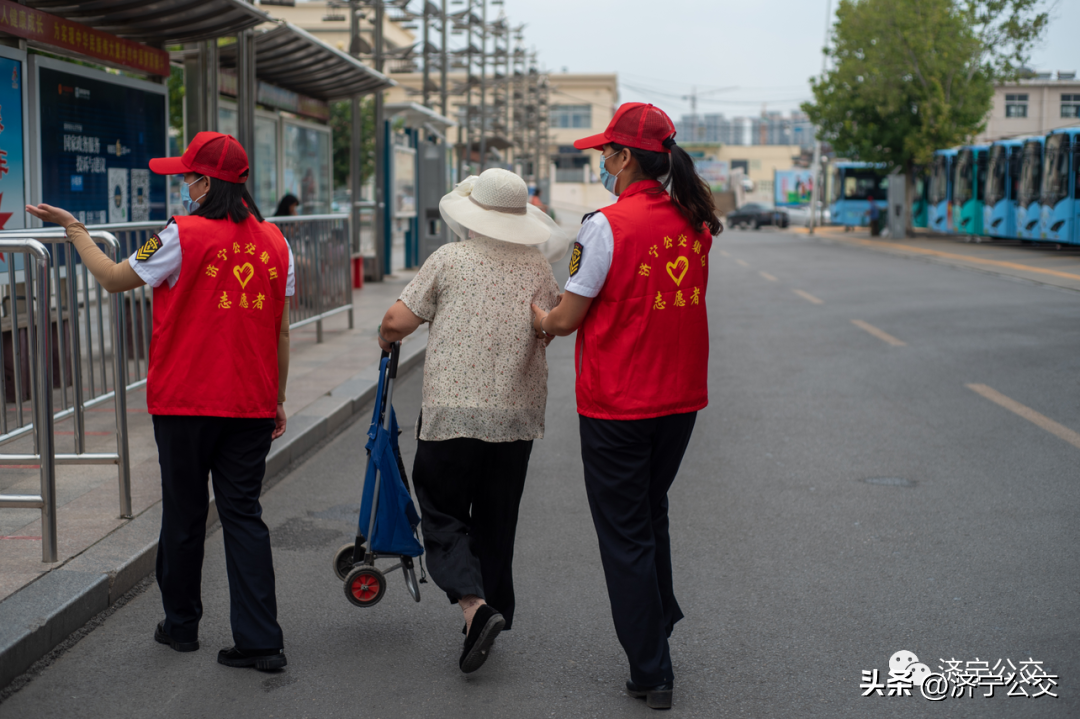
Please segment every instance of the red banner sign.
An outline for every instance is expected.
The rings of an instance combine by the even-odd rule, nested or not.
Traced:
[[[0,0],[0,31],[19,37],[43,43],[93,58],[124,66],[143,73],[165,76],[170,74],[168,52],[136,42],[127,40],[51,14],[31,9],[9,0]]]

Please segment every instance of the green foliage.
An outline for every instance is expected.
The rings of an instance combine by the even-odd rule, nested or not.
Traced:
[[[169,126],[179,131],[180,147],[184,147],[184,105],[183,100],[186,92],[184,77],[184,71],[182,67],[172,66],[170,75],[167,82],[169,98]]]
[[[350,166],[352,109],[350,100],[331,103],[330,124],[333,136],[333,182],[335,188],[348,187],[349,183]],[[373,98],[366,97],[361,100],[361,146],[359,150],[361,159],[361,184],[371,177],[374,172],[375,131]]]
[[[935,150],[966,142],[984,127],[986,114],[990,110],[995,83],[1015,79],[1030,49],[1047,28],[1047,13],[1039,11],[1044,0],[841,0],[833,30],[833,45],[827,50],[833,68],[811,83],[815,100],[802,106],[839,155],[904,169],[910,175],[913,165],[929,163]]]

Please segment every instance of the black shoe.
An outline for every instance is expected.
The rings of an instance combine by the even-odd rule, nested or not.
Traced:
[[[505,620],[502,615],[487,604],[480,606],[474,615],[470,629],[466,637],[462,654],[458,664],[463,673],[470,673],[480,668],[486,660],[493,643],[505,625]]]
[[[177,652],[190,652],[198,650],[200,646],[198,640],[190,642],[182,642],[173,640],[169,634],[164,629],[164,620],[157,625],[154,636],[155,641],[169,646]]]
[[[284,668],[288,663],[283,649],[263,650],[252,650],[242,651],[235,647],[219,650],[217,662],[226,666],[238,668],[246,668],[253,667],[260,671],[274,671]]]
[[[626,691],[629,696],[636,698],[645,699],[648,707],[654,709],[670,709],[672,705],[673,683],[669,682],[661,685],[650,687],[646,687],[640,686],[631,681],[626,681]]]

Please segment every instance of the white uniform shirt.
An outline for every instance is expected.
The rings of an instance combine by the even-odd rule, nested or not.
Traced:
[[[609,222],[603,213],[597,212],[582,224],[572,251],[570,263],[571,276],[565,286],[564,290],[584,297],[595,298],[599,293],[605,282],[612,263],[614,244],[613,232]]]
[[[157,287],[167,280],[170,288],[174,286],[180,277],[183,257],[179,235],[178,225],[171,221],[167,226],[158,232],[157,237],[163,245],[144,261],[137,260],[138,249],[129,259],[129,264],[139,277],[152,287]],[[289,246],[289,263],[285,294],[286,298],[295,294],[294,260],[292,250]]]

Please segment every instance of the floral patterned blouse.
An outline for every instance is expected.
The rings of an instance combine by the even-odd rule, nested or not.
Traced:
[[[548,262],[535,247],[503,242],[474,234],[469,240],[445,244],[430,256],[399,297],[407,307],[430,325],[424,369],[422,414],[418,421],[418,439],[436,441],[467,437],[495,443],[543,438],[547,390],[547,367],[544,343],[533,334],[531,302],[548,311],[554,306],[559,289]]]

